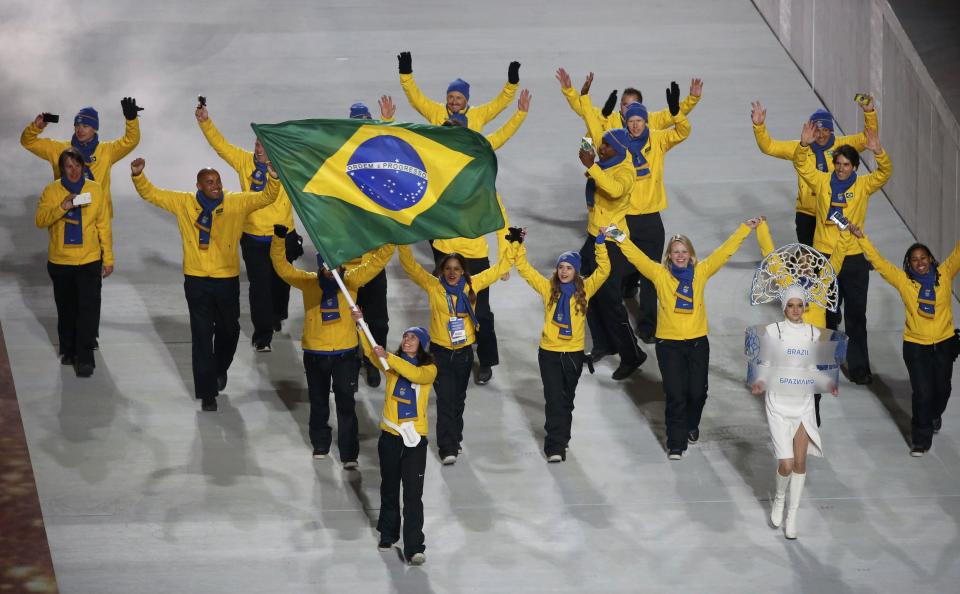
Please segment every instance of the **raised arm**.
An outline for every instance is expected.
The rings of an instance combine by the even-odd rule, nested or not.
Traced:
[[[757,145],[761,152],[767,155],[786,160],[793,160],[798,145],[798,141],[791,141],[775,140],[770,137],[765,124],[766,110],[758,100],[751,103],[751,116],[754,134]]]
[[[488,287],[500,279],[506,273],[510,270],[511,265],[510,258],[504,253],[500,253],[496,264],[476,275],[471,275],[471,285],[474,290],[478,292]]]
[[[728,239],[715,250],[705,259],[697,264],[697,269],[698,273],[702,269],[708,278],[714,274],[736,253],[751,230],[759,224],[759,219],[750,219],[750,221],[741,224]]]
[[[270,257],[277,275],[286,283],[301,290],[318,284],[318,275],[315,273],[304,271],[297,268],[287,261],[286,254],[285,239],[275,235],[271,240],[270,253]]]
[[[412,57],[410,52],[402,52],[398,56],[401,86],[412,107],[432,124],[440,125],[446,120],[447,114],[446,106],[430,99],[422,93],[414,80],[412,72]]]
[[[521,93],[520,99],[518,103],[518,109],[508,121],[496,131],[486,136],[493,150],[497,150],[508,140],[514,135],[526,118],[529,108],[530,98],[530,94],[528,90],[524,89]]]
[[[587,127],[588,134],[593,141],[595,147],[599,147],[602,140],[602,136],[604,132],[604,121],[598,110],[594,108],[589,94],[582,94],[580,100],[582,113],[581,114]]]
[[[409,245],[399,245],[397,248],[401,265],[407,275],[419,286],[425,291],[430,291],[434,289],[439,281],[436,277],[432,275],[419,264],[416,260]]]
[[[679,104],[680,113],[686,117],[698,103],[701,97],[703,84],[701,79],[696,78],[692,79],[689,93]],[[668,108],[654,112],[650,112],[648,124],[652,129],[667,129],[674,125],[673,117]]]
[[[232,198],[241,201],[241,208],[247,213],[266,207],[275,202],[279,194],[281,184],[272,172],[266,176],[266,185],[263,191],[259,192],[243,192],[233,195]]]
[[[596,264],[596,268],[591,275],[584,279],[584,289],[587,299],[591,298],[599,289],[609,276],[611,269],[610,261],[607,248],[605,243],[598,243],[594,244]],[[625,243],[630,240],[626,239]]]
[[[863,111],[863,132],[856,134],[841,136],[836,139],[836,145],[848,144],[860,152],[865,150],[868,142],[866,134],[868,130],[878,132],[878,122],[877,113],[874,107],[873,97],[868,95],[866,103],[861,104],[857,104]]]
[[[536,270],[528,261],[526,255],[526,249],[525,245],[518,243],[512,243],[511,248],[515,250],[515,265],[520,275],[534,291],[538,293],[545,302],[549,300],[551,292],[550,281]]]
[[[830,173],[822,172],[816,169],[815,161],[811,149],[799,142],[796,146],[793,159],[796,172],[813,191],[819,195],[822,184],[829,183]]]
[[[211,147],[218,155],[222,159],[232,168],[239,171],[246,161],[252,158],[252,153],[227,141],[209,117],[206,106],[198,106],[195,112],[195,116],[201,131]]]
[[[775,250],[775,245],[768,225],[764,217],[756,228],[756,235],[762,257],[766,258],[769,254]]]
[[[343,280],[345,285],[349,288],[354,289],[358,289],[368,283],[382,271],[394,253],[395,245],[391,244],[386,244],[370,252],[362,258],[360,264],[349,269],[344,273]]]
[[[125,133],[121,138],[100,144],[105,147],[104,157],[108,159],[111,164],[115,163],[126,156],[139,144],[141,137],[139,122],[137,112],[143,108],[137,106],[135,98],[124,98],[121,102],[125,118]]]
[[[515,61],[510,63],[508,70],[508,80],[500,92],[495,98],[488,102],[480,105],[470,107],[470,113],[471,117],[479,118],[484,123],[491,121],[506,108],[512,102],[518,88],[520,63]]]
[[[37,156],[52,163],[55,167],[60,154],[65,149],[65,143],[46,138],[39,137],[47,125],[43,120],[43,114],[41,114],[23,130],[20,139],[21,145],[27,150]]]
[[[691,126],[684,114],[681,112],[672,117],[672,121],[673,127],[663,131],[659,134],[661,145],[665,153],[688,137],[691,131]]]
[[[653,282],[667,272],[665,268],[659,263],[655,262],[635,246],[628,237],[618,244],[623,254],[631,264],[633,264],[642,275]]]
[[[131,168],[132,180],[139,195],[148,202],[158,207],[173,213],[176,213],[178,205],[183,201],[194,199],[194,195],[186,192],[181,192],[162,189],[155,187],[147,178],[143,172],[145,165],[144,159],[138,158],[131,162]]]
[[[892,174],[893,166],[888,154],[880,145],[878,136],[876,132],[868,129],[865,133],[867,137],[867,149],[874,152],[877,164],[877,169],[871,173],[865,176],[865,190],[868,195],[873,193],[883,187]]]

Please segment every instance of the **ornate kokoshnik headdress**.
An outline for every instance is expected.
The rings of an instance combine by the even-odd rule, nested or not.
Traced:
[[[791,243],[783,246],[768,254],[755,272],[751,290],[751,304],[756,305],[779,300],[784,290],[792,285],[796,285],[803,289],[808,302],[813,302],[833,312],[837,311],[838,301],[836,274],[827,257],[811,247],[800,243]]]

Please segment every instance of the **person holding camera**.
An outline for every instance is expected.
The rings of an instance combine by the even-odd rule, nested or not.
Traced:
[[[490,102],[475,106],[469,105],[470,93],[470,84],[459,77],[448,85],[445,103],[439,103],[428,98],[421,92],[413,78],[412,69],[412,56],[410,52],[404,51],[397,55],[401,85],[412,107],[433,125],[441,125],[450,118],[459,120],[462,125],[477,132],[482,132],[483,128],[510,104],[518,88],[520,63],[516,61],[510,63],[508,69],[508,81],[498,95]]]
[[[494,366],[499,365],[499,352],[495,327],[495,318],[490,305],[489,288],[477,292],[476,316],[479,323],[476,342],[477,348],[478,369],[475,379],[476,385],[486,385],[492,379]],[[435,264],[439,266],[440,261],[448,255],[457,253],[464,257],[470,275],[476,275],[490,268],[489,247],[485,236],[474,238],[434,239],[431,243]],[[514,135],[524,121],[529,111],[531,95],[527,89],[522,89],[516,111],[506,123],[493,133],[485,136],[495,152]],[[495,233],[498,245],[498,257],[503,258],[507,243],[505,236],[509,226],[509,217],[498,192],[497,199],[504,222],[503,227]],[[464,126],[459,120],[450,119],[443,123],[447,126]],[[502,280],[507,280],[510,272],[506,272]],[[369,313],[365,311],[365,316],[369,317]]]
[[[857,238],[865,256],[882,277],[898,291],[905,307],[905,325],[903,335],[902,355],[908,372],[912,392],[911,457],[921,457],[931,448],[933,435],[940,431],[944,412],[951,394],[951,381],[954,362],[960,352],[960,339],[954,329],[952,283],[960,268],[960,240],[956,244],[952,252],[943,262],[938,262],[928,247],[918,242],[910,246],[905,253],[901,268],[885,259],[856,224],[850,223],[849,230]]]
[[[523,243],[525,232],[513,243],[514,263],[521,276],[541,297],[545,310],[544,321],[538,353],[538,360],[544,396],[545,426],[544,453],[549,463],[565,462],[567,449],[571,437],[572,417],[577,386],[586,357],[584,353],[586,318],[589,301],[605,283],[611,271],[603,231],[598,229],[594,243],[596,268],[586,279],[581,274],[581,257],[578,252],[568,251],[559,256],[552,276],[549,280],[538,272],[528,261]]]
[[[834,135],[834,121],[831,113],[823,109],[816,110],[809,118],[816,128],[813,140],[809,145],[816,160],[816,169],[822,172],[833,173],[833,157],[837,147],[848,145],[861,153],[866,147],[867,139],[865,135],[866,130],[878,131],[878,120],[872,97],[868,95],[857,95],[857,103],[863,112],[863,133],[839,136]],[[751,103],[751,116],[756,143],[762,153],[779,159],[792,160],[800,141],[796,140],[785,141],[771,138],[765,124],[766,110],[758,100]],[[798,242],[812,246],[817,222],[817,195],[798,175],[797,186],[795,225]]]
[[[106,200],[100,185],[84,175],[85,159],[83,154],[73,146],[61,151],[56,167],[62,176],[46,186],[37,205],[35,220],[37,227],[48,229],[49,236],[47,269],[52,281],[57,312],[57,331],[61,364],[74,366],[77,377],[91,377],[95,364],[93,353],[101,300],[101,280],[113,273],[112,228]]]
[[[329,395],[332,387],[335,401],[338,431],[338,448],[344,469],[357,469],[359,450],[358,422],[355,407],[354,390],[359,362],[357,356],[358,334],[356,326],[350,321],[351,309],[332,273],[325,265],[321,256],[317,253],[318,273],[308,272],[295,268],[285,254],[288,229],[282,225],[276,225],[270,253],[273,265],[283,281],[302,291],[304,306],[304,326],[301,344],[310,401],[309,432],[314,459],[325,459],[329,452],[333,433],[329,425]],[[373,251],[370,258],[364,258],[359,265],[337,268],[344,284],[355,302],[358,289],[380,273],[394,252],[394,245],[388,244]]]
[[[665,233],[661,213],[668,206],[664,183],[665,156],[668,151],[685,140],[690,135],[691,127],[680,107],[679,86],[673,81],[665,93],[673,126],[668,129],[655,130],[648,127],[649,115],[645,106],[640,103],[629,103],[624,112],[625,129],[629,134],[629,149],[636,177],[631,191],[625,224],[637,246],[651,259],[658,259],[664,248]],[[639,309],[636,327],[639,338],[646,343],[652,344],[657,326],[656,288],[645,277],[628,266],[621,283],[629,295],[632,287],[639,285]],[[594,111],[589,95],[581,95],[581,105],[590,135],[596,140],[604,124]]]
[[[142,199],[175,215],[181,237],[183,257],[184,290],[189,310],[192,346],[192,363],[195,397],[202,400],[202,411],[216,411],[218,407],[216,397],[226,387],[229,369],[239,340],[239,255],[237,246],[250,213],[273,203],[279,194],[280,184],[270,164],[263,192],[224,193],[220,175],[215,169],[205,168],[197,172],[196,193],[166,190],[155,187],[144,174],[145,160],[139,157],[130,163],[132,180]]]
[[[93,107],[84,107],[74,117],[74,134],[70,140],[56,140],[39,137],[48,124],[59,122],[59,116],[45,112],[38,115],[33,122],[23,130],[20,140],[22,147],[51,164],[54,178],[62,178],[62,171],[59,166],[60,157],[65,149],[72,147],[79,151],[83,158],[83,170],[85,177],[99,183],[107,215],[111,220],[113,216],[112,199],[110,189],[110,173],[113,165],[132,151],[140,142],[140,131],[138,113],[144,109],[136,104],[135,98],[126,97],[121,100],[122,111],[125,118],[125,133],[121,138],[110,141],[100,141],[98,134],[99,126],[99,114]]]
[[[270,247],[274,225],[282,225],[291,230],[286,236],[289,247],[286,253],[291,262],[303,254],[301,237],[295,232],[292,205],[281,185],[277,199],[270,206],[252,211],[244,224],[240,244],[249,282],[248,296],[253,327],[252,346],[259,353],[270,353],[273,333],[280,330],[282,321],[288,318],[289,285],[280,278],[271,264]],[[255,140],[253,153],[227,141],[210,119],[205,97],[201,97],[194,113],[198,124],[211,147],[227,164],[237,172],[242,192],[262,192],[266,185],[268,158],[259,140]]]
[[[700,437],[699,426],[707,397],[710,347],[704,294],[707,282],[736,252],[749,233],[759,225],[761,218],[751,218],[742,223],[726,241],[705,259],[699,261],[690,239],[680,233],[671,237],[660,262],[653,261],[629,239],[620,237],[620,248],[627,259],[656,287],[659,307],[656,335],[656,352],[666,398],[665,419],[667,438],[668,460],[680,460],[689,443],[696,443]],[[617,239],[607,230],[608,237]]]
[[[828,257],[840,239],[840,232],[849,222],[863,228],[870,196],[884,186],[892,171],[892,162],[881,146],[878,134],[873,128],[865,131],[865,147],[876,155],[877,168],[874,172],[859,176],[856,172],[860,163],[860,155],[852,145],[841,145],[833,148],[833,173],[819,170],[812,145],[816,140],[818,129],[815,121],[806,121],[803,125],[800,141],[794,152],[794,166],[800,178],[816,195],[817,222],[812,247]],[[866,313],[869,278],[869,266],[859,245],[851,245],[847,251],[842,268],[838,275],[839,302],[844,306],[845,330],[850,339],[847,357],[847,372],[849,380],[862,386],[871,383],[872,379],[867,340]],[[837,330],[839,320],[828,312],[827,328]]]

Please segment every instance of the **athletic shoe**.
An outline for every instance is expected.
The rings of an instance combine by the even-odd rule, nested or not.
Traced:
[[[413,554],[408,560],[408,563],[413,566],[417,566],[425,564],[426,559],[425,554],[421,552]]]
[[[218,410],[218,406],[217,402],[216,397],[203,397],[202,400],[202,410],[208,412],[214,412]]]
[[[550,463],[558,463],[563,461],[563,458],[561,454],[552,454],[547,457],[547,462]]]
[[[358,462],[354,460],[353,461],[349,461],[343,462],[343,468],[346,470],[354,470],[358,468]]]
[[[619,367],[613,372],[612,377],[615,380],[622,380],[626,379],[636,371],[640,366],[640,362],[635,363],[621,363]]]
[[[268,353],[272,352],[272,350],[271,345],[267,344],[265,345],[257,345],[254,347],[256,352],[261,353]]]
[[[682,450],[669,450],[668,455],[668,459],[671,460],[680,460],[682,457]]]
[[[314,448],[313,453],[313,459],[320,460],[324,459],[328,456],[328,451]]]
[[[92,376],[94,371],[94,367],[93,364],[87,363],[80,363],[76,365],[75,370],[76,376],[80,378],[88,378]]]
[[[910,456],[919,458],[923,456],[928,449],[918,446],[914,446],[910,452]]]
[[[73,366],[75,363],[75,359],[73,355],[69,355],[63,354],[65,355],[61,355],[60,360],[61,364],[67,366]]]
[[[699,439],[700,434],[699,429],[695,429],[688,432],[688,443],[697,443]]]
[[[452,465],[456,463],[457,459],[457,455],[451,455],[453,454],[445,456],[444,456],[441,461],[443,465]]]
[[[493,373],[491,367],[485,366],[480,366],[478,370],[477,376],[475,382],[478,385],[486,385],[492,378]]]
[[[380,552],[387,552],[391,551],[395,543],[385,540],[382,537],[377,547]]]

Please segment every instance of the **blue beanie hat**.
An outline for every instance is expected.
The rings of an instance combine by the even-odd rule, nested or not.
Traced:
[[[428,349],[430,342],[430,337],[428,331],[422,327],[410,327],[403,331],[403,334],[410,333],[416,335],[420,343],[420,348],[425,351]]]
[[[458,92],[462,94],[468,101],[469,99],[470,87],[469,83],[459,78],[450,83],[447,90],[448,94],[452,92]]]
[[[618,157],[625,157],[630,143],[629,133],[626,129],[620,128],[612,129],[604,133],[603,140],[607,142],[608,145],[616,151]]]
[[[367,106],[361,102],[357,102],[350,106],[350,112],[349,117],[352,119],[372,119],[371,113]]]
[[[97,130],[99,129],[99,121],[98,112],[92,107],[84,107],[76,114],[74,121],[74,125],[87,125]]]
[[[635,102],[628,105],[624,114],[624,120],[627,121],[634,116],[639,116],[644,119],[645,122],[648,121],[648,112],[646,108],[642,103]]]
[[[581,257],[579,253],[574,251],[567,251],[560,255],[557,261],[557,266],[565,262],[572,265],[578,275],[581,269]]]
[[[833,117],[831,113],[824,109],[819,109],[810,116],[810,120],[821,127],[833,131],[834,129]]]

